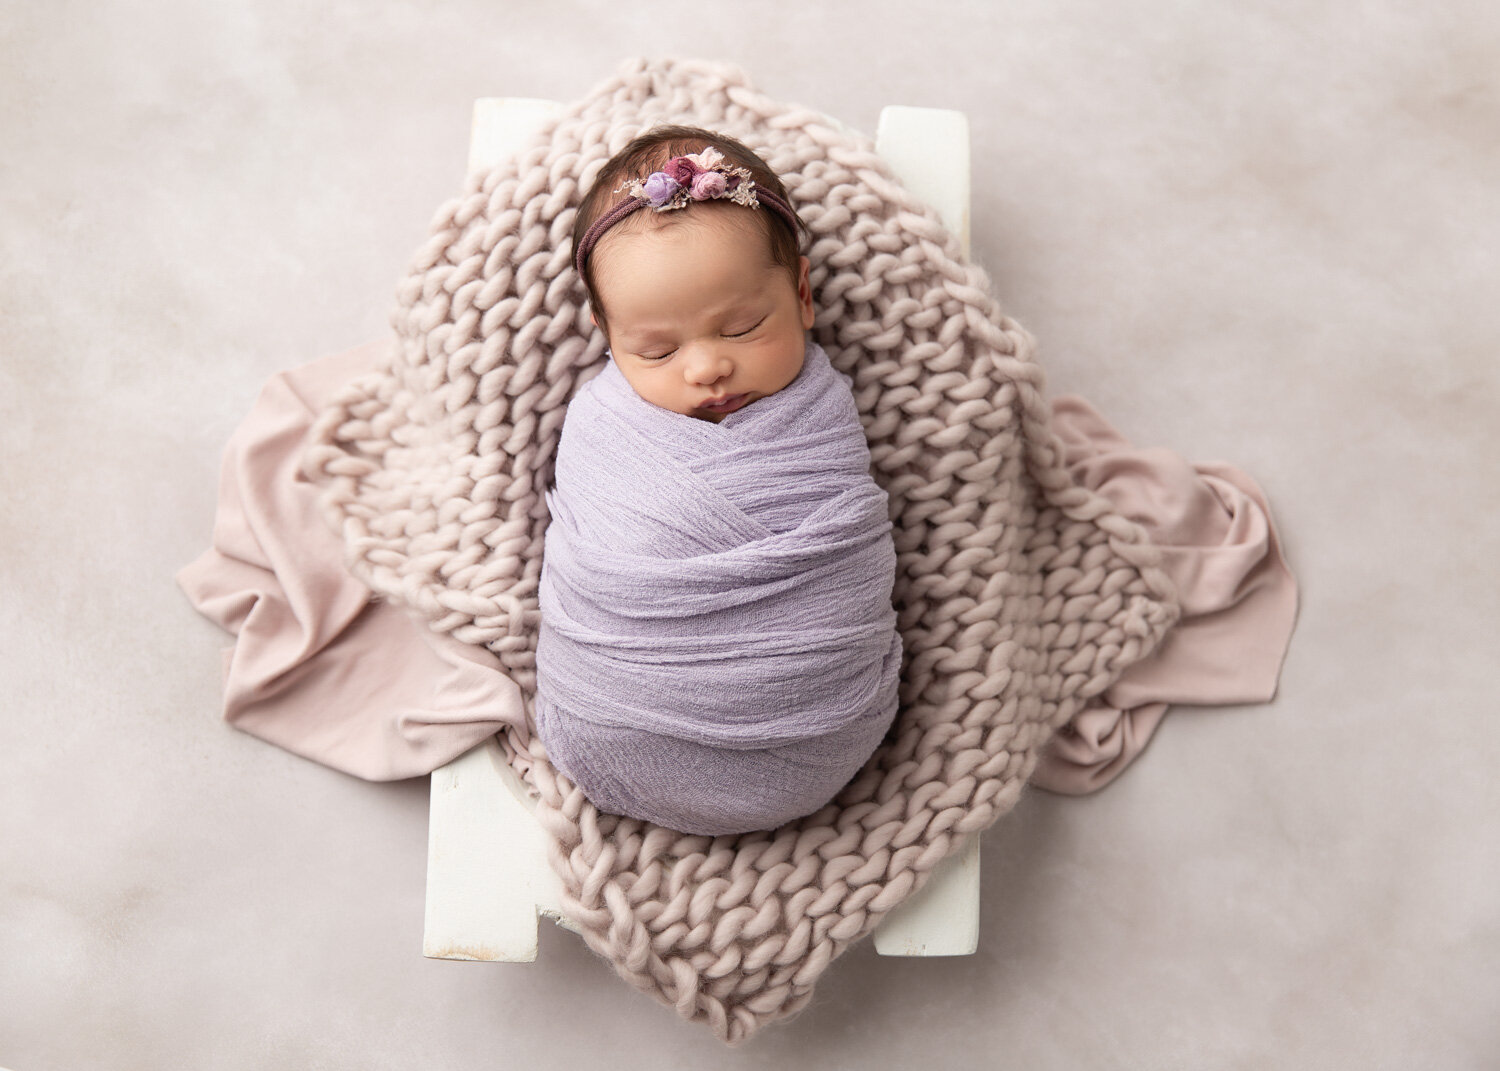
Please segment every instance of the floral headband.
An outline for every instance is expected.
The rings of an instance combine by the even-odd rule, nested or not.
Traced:
[[[785,200],[763,187],[757,187],[748,168],[727,165],[722,154],[711,145],[698,153],[675,157],[643,180],[633,179],[616,188],[615,192],[627,191],[628,195],[592,224],[579,242],[574,258],[575,267],[581,277],[586,259],[603,234],[621,219],[639,209],[648,207],[658,212],[684,208],[693,201],[726,200],[751,208],[763,203],[781,216],[795,234],[798,230],[797,216]]]

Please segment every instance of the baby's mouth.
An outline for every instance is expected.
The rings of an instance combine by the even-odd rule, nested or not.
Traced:
[[[731,412],[739,408],[749,400],[749,393],[742,393],[728,396],[718,403],[704,403],[699,407],[705,411],[718,414]]]

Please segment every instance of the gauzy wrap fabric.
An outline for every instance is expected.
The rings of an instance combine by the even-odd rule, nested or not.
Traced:
[[[525,727],[509,727],[502,738],[533,790],[570,919],[622,977],[733,1044],[806,1006],[823,969],[927,881],[933,867],[1012,808],[1053,731],[1159,643],[1180,614],[1176,591],[1142,528],[1068,475],[1027,333],[998,309],[983,269],[963,259],[957,239],[894,178],[868,138],[759,93],[733,68],[693,61],[633,62],[545,127],[517,158],[468,180],[461,195],[442,206],[398,293],[397,350],[388,369],[350,385],[319,418],[304,466],[325,488],[325,514],[345,541],[347,567],[376,592],[460,640],[489,647],[528,697],[533,693],[546,505],[566,402],[606,358],[571,263],[568,236],[582,194],[607,158],[653,122],[693,122],[747,141],[785,181],[793,204],[810,227],[816,339],[852,383],[876,478],[887,491],[897,560],[893,599],[905,654],[893,728],[853,780],[826,807],[774,830],[708,838],[598,811]]]
[[[574,781],[598,808],[690,833],[721,834],[770,829],[817,810],[854,776],[884,735],[896,711],[902,648],[891,599],[896,564],[886,494],[869,474],[870,456],[847,377],[834,370],[821,346],[807,338],[803,366],[790,385],[712,423],[652,405],[636,394],[612,360],[570,401],[557,454],[540,586],[541,627],[536,650],[535,724],[551,762]]]

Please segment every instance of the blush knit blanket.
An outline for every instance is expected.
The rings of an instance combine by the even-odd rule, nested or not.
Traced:
[[[789,386],[711,423],[653,405],[636,394],[612,360],[568,405],[556,460],[540,586],[541,623],[536,652],[535,724],[550,760],[603,811],[645,819],[674,830],[715,835],[773,828],[817,810],[853,777],[880,741],[896,713],[902,647],[891,599],[896,564],[886,493],[869,475],[870,455],[847,377],[834,370],[821,346],[808,337],[802,370]]]
[[[808,109],[771,100],[732,67],[700,62],[634,60],[544,128],[516,159],[469,179],[461,195],[442,206],[399,291],[391,363],[347,386],[317,419],[303,465],[345,547],[345,567],[379,595],[456,640],[488,648],[529,701],[535,694],[547,504],[567,402],[607,359],[571,262],[568,236],[583,192],[612,153],[654,122],[691,122],[744,140],[784,179],[792,203],[809,227],[815,339],[851,383],[875,478],[887,493],[897,565],[892,600],[905,653],[893,726],[855,776],[826,806],[772,830],[720,836],[695,835],[599,810],[551,760],[530,719],[506,728],[501,744],[532,790],[571,921],[620,976],[733,1045],[803,1008],[827,966],[925,883],[935,866],[1013,807],[1049,738],[1091,699],[1155,649],[1181,612],[1175,587],[1141,526],[1069,475],[1027,332],[999,309],[984,270],[964,258],[957,238],[896,180],[869,140]]]

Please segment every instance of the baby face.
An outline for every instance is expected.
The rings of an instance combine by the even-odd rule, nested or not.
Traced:
[[[697,217],[639,229],[617,226],[599,243],[594,255],[595,285],[608,321],[608,336],[613,359],[640,398],[671,411],[718,424],[727,414],[783,389],[799,375],[805,352],[805,334],[814,319],[806,256],[800,258],[799,282],[794,286],[785,269],[770,260],[768,239],[755,210],[729,204],[693,206]]]

